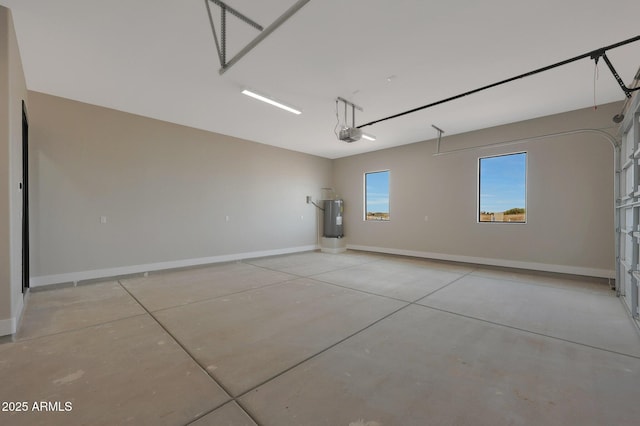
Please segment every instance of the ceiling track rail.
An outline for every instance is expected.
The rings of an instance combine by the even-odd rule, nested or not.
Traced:
[[[634,37],[599,49],[540,68],[472,90],[447,98],[409,110],[360,125],[358,128],[369,126],[416,112],[442,104],[495,87],[520,79],[531,76],[562,66],[587,58],[593,59],[597,64],[597,59],[603,58],[624,92],[626,97],[629,98],[632,91],[639,90],[639,88],[631,89],[626,87],[605,54],[609,50],[638,41],[640,39],[640,35]]]
[[[230,68],[291,17],[299,10],[311,0],[299,0],[269,26],[265,28],[248,17],[220,0],[204,0],[206,7],[221,67],[219,71],[220,76]],[[226,29],[226,14],[229,13],[260,32],[258,36],[251,41],[232,58],[227,61],[226,42],[227,38]],[[211,10],[210,3],[220,7],[221,15],[220,30],[220,40],[218,37]]]

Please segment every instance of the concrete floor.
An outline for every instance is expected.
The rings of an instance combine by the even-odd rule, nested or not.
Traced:
[[[14,342],[0,343],[0,425],[146,425],[328,425],[333,426],[456,425],[637,425],[640,418],[640,335],[608,284],[599,280],[353,252],[335,255],[311,252],[178,271],[30,293],[22,324]],[[27,402],[27,412],[9,412],[9,402]],[[34,411],[34,403],[51,402],[48,411]]]

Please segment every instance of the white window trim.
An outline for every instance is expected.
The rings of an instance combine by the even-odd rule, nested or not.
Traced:
[[[369,223],[387,223],[391,222],[391,202],[389,201],[389,220],[367,220],[367,198],[366,194],[367,190],[367,175],[376,173],[387,172],[389,173],[389,198],[391,198],[391,169],[380,169],[382,170],[369,171],[363,172],[363,221]]]
[[[524,225],[528,224],[529,218],[528,185],[528,164],[529,158],[528,151],[524,150],[522,151],[518,151],[478,157],[477,164],[477,186],[476,190],[477,202],[475,214],[476,223],[492,225],[504,224],[513,226],[518,225]],[[482,159],[506,156],[511,155],[515,155],[517,154],[525,154],[525,209],[526,213],[524,222],[484,222],[480,221],[480,160]]]

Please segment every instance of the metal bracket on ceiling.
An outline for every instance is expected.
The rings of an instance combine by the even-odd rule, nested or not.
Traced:
[[[444,130],[443,130],[436,126],[432,124],[431,126],[438,132],[437,149],[437,154],[441,153],[440,152],[441,139],[443,134],[445,133]]]
[[[263,31],[263,27],[240,12],[221,1],[217,0],[205,0],[205,4],[207,9],[208,14],[221,66],[224,68],[227,64],[226,57],[226,18],[227,12],[259,31]],[[221,21],[220,23],[221,33],[219,42],[209,2],[210,2],[220,7]]]
[[[264,28],[248,17],[220,0],[204,0],[206,6],[221,67],[218,74],[222,74],[237,62],[251,50],[292,16],[311,0],[299,0],[282,15],[266,28]],[[227,62],[226,47],[226,16],[227,12],[259,31],[261,33],[250,42]],[[219,42],[210,6],[210,2],[220,7],[221,12],[220,33],[220,40]]]
[[[355,124],[355,111],[356,109],[362,112],[363,112],[363,108],[341,97],[337,97],[336,102],[340,102],[344,103],[344,108],[345,108],[344,112],[345,126],[347,126],[347,106],[350,106],[352,110],[352,127],[356,127]]]

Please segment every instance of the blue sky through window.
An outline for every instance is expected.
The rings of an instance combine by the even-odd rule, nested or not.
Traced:
[[[366,194],[366,212],[377,213],[389,213],[389,171],[366,173],[366,182],[365,186]]]
[[[502,212],[514,208],[526,208],[526,153],[519,153],[494,157],[480,158],[480,212]]]

